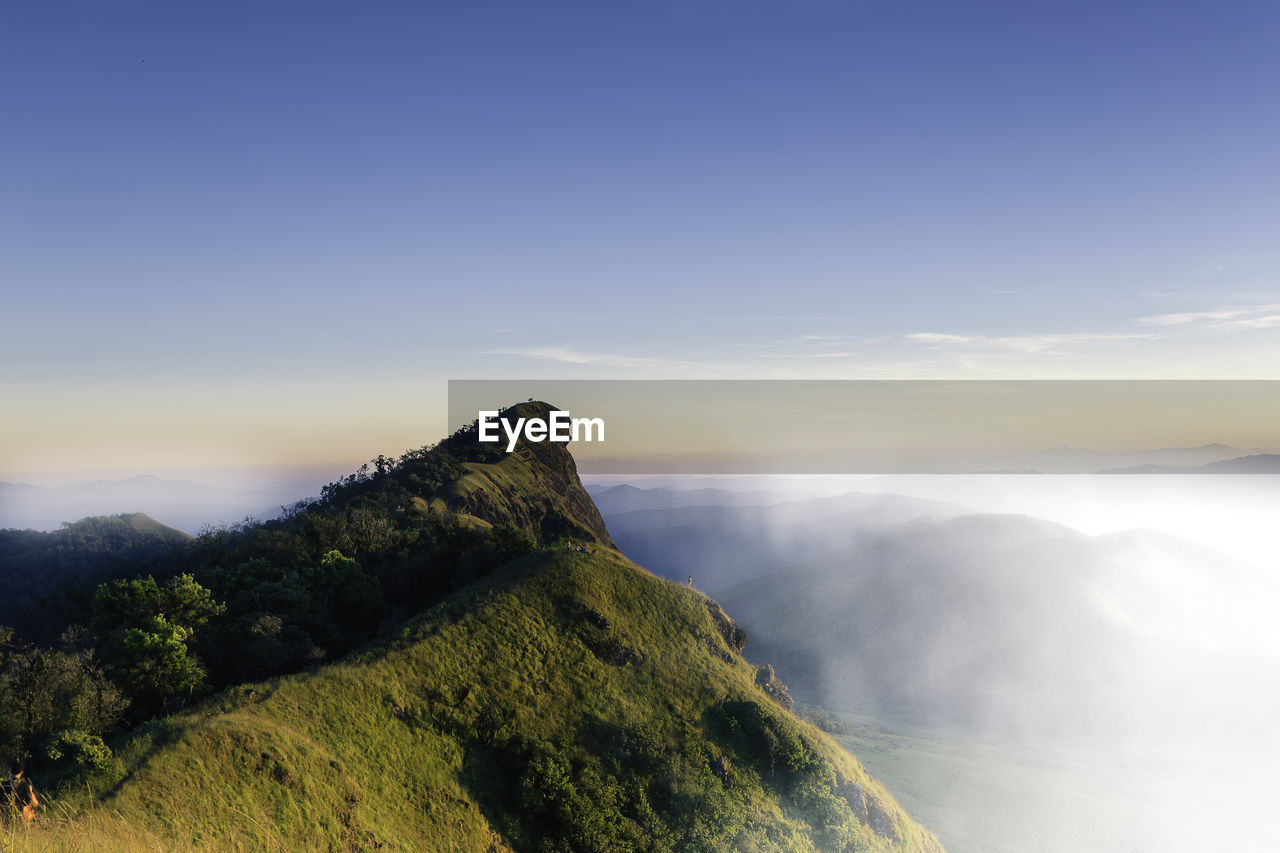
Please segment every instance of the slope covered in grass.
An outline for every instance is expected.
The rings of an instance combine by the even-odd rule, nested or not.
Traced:
[[[120,671],[132,714],[105,718],[92,731],[13,728],[51,806],[38,825],[12,833],[17,849],[365,850],[364,849],[517,851],[905,851],[940,849],[835,741],[791,715],[787,691],[767,667],[752,667],[741,655],[745,634],[717,605],[696,590],[655,577],[618,554],[563,445],[522,442],[513,453],[477,440],[475,425],[395,460],[385,456],[298,504],[280,519],[207,532],[182,552],[193,573],[112,584],[94,596],[89,644],[72,654],[25,646],[0,671],[15,677],[27,659],[94,660],[135,653],[137,666]],[[134,626],[134,609],[151,631],[190,624],[162,658],[112,637],[152,636]],[[209,667],[208,682],[195,662],[178,673],[195,675],[172,690],[170,679],[137,696],[135,674],[196,659]],[[519,404],[503,413],[544,416],[547,403]],[[53,708],[70,720],[79,703]]]
[[[194,710],[152,724],[131,737],[113,770],[87,779],[100,809],[117,816],[138,836],[222,849],[582,850],[937,850],[937,846],[837,744],[770,700],[735,647],[742,639],[717,605],[695,591],[651,576],[611,551],[589,555],[559,548],[537,551],[407,623],[397,638],[312,673],[232,689]]]

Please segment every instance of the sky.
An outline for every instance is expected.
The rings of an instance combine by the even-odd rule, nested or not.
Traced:
[[[646,2],[50,3],[0,5],[0,116],[0,480],[79,471],[160,472],[177,466],[350,464],[435,441],[446,428],[446,380],[481,378],[1280,378],[1280,108],[1280,6],[1270,2],[912,2],[908,0],[650,0]]]

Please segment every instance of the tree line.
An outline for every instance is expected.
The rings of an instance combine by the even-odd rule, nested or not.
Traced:
[[[0,620],[19,628],[0,628],[0,759],[13,768],[54,774],[108,765],[111,736],[160,714],[169,713],[216,689],[317,666],[367,642],[379,632],[539,545],[537,532],[506,524],[488,526],[446,511],[434,496],[464,473],[463,462],[489,460],[491,448],[476,442],[474,424],[443,441],[393,458],[380,456],[352,474],[325,486],[319,497],[286,507],[278,519],[210,528],[184,543],[162,534],[126,533],[109,519],[90,519],[48,534],[25,531],[0,531],[0,563],[37,566],[43,554],[62,579],[50,593],[0,607]]]

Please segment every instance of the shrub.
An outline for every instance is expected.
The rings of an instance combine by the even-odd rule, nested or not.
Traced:
[[[45,750],[49,759],[55,762],[69,760],[85,770],[107,770],[111,765],[113,755],[110,749],[99,736],[89,734],[80,730],[64,730],[54,735]]]

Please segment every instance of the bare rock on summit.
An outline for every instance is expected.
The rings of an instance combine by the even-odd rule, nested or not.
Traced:
[[[594,503],[579,479],[574,458],[565,445],[548,441],[530,442],[522,438],[510,454],[499,444],[478,442],[478,424],[474,423],[441,444],[462,462],[464,474],[441,495],[449,511],[475,517],[492,524],[509,523],[525,531],[540,545],[565,538],[581,542],[594,542],[609,548],[616,548]],[[547,418],[553,407],[543,402],[526,402],[504,409],[498,414],[505,418]]]

